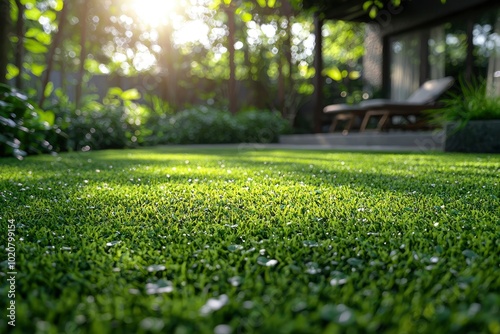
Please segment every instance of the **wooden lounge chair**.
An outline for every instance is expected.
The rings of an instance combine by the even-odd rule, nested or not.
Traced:
[[[330,132],[334,132],[340,121],[345,121],[344,132],[351,131],[354,122],[357,118],[362,119],[360,127],[361,132],[366,130],[371,118],[379,117],[375,130],[379,131],[384,129],[402,127],[406,129],[422,129],[427,126],[422,111],[435,108],[437,99],[454,84],[454,80],[451,76],[440,79],[430,80],[426,82],[405,101],[395,101],[387,99],[376,99],[364,101],[357,105],[337,104],[329,105],[324,108],[324,113],[333,115],[333,119],[330,128]],[[399,124],[394,122],[395,117],[401,118]]]

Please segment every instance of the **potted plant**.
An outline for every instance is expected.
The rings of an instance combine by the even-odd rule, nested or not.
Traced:
[[[449,152],[500,153],[500,96],[491,96],[487,94],[486,83],[483,81],[474,80],[467,82],[464,80],[459,80],[459,92],[449,93],[447,98],[441,101],[442,108],[429,111],[434,124],[444,127],[445,131],[445,140],[444,151]]]

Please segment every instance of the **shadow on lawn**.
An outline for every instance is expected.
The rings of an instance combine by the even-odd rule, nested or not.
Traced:
[[[131,151],[105,151],[95,152],[91,155],[78,153],[68,154],[61,157],[39,157],[33,164],[29,159],[19,167],[37,171],[31,179],[35,183],[57,185],[61,183],[77,184],[89,179],[92,183],[99,182],[106,183],[112,186],[125,186],[135,184],[131,179],[141,179],[140,185],[153,185],[174,183],[183,184],[195,179],[231,182],[238,179],[244,181],[256,172],[260,172],[276,178],[276,183],[293,184],[302,183],[316,187],[325,186],[339,187],[346,186],[356,189],[406,193],[415,191],[426,196],[447,196],[451,190],[457,196],[465,195],[470,191],[477,190],[486,185],[490,185],[492,189],[499,188],[492,186],[498,181],[497,174],[500,163],[491,163],[491,170],[460,167],[449,170],[459,162],[454,156],[383,153],[349,153],[321,152],[326,157],[318,158],[318,152],[273,150],[236,152],[232,149],[208,149],[156,148],[151,150]],[[191,171],[180,174],[173,170],[167,178],[168,167],[186,167],[186,159],[198,159],[192,162]],[[25,178],[0,180],[0,189],[12,189],[14,184],[26,182]],[[228,174],[226,169],[246,169],[247,176]],[[401,156],[411,156],[412,160],[407,165],[401,162]],[[500,191],[496,190],[493,195],[500,197]],[[464,157],[463,162],[470,161],[470,156]],[[373,164],[374,159],[378,160],[374,167],[365,164]],[[203,173],[197,170],[198,165],[203,167]],[[222,160],[226,167],[221,169]],[[361,170],[369,166],[371,170]]]

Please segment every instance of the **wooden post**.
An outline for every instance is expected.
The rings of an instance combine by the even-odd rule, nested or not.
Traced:
[[[229,109],[232,114],[236,114],[237,110],[237,102],[236,77],[235,54],[235,50],[234,46],[235,42],[235,20],[234,7],[232,3],[227,9],[228,23],[228,38],[227,45],[229,56],[229,80],[228,85],[229,105]]]
[[[171,23],[169,22],[160,28],[159,35],[160,43],[162,50],[160,61],[162,74],[161,78],[160,95],[162,99],[167,101],[170,105],[175,107],[178,101],[177,96],[177,84],[175,68],[175,51],[172,44],[172,30]]]
[[[465,80],[470,83],[473,77],[474,63],[474,58],[473,51],[474,53],[473,35],[473,31],[474,25],[473,21],[470,17],[467,21],[467,50],[466,63]]]
[[[17,40],[14,55],[15,53],[15,58],[14,62],[16,67],[18,68],[19,72],[15,79],[15,85],[17,89],[22,90],[23,88],[23,80],[22,76],[23,72],[24,54],[24,35],[25,31],[24,22],[24,13],[25,7],[20,0],[16,0],[15,2],[17,6],[18,10],[17,14],[16,31]]]
[[[314,79],[313,112],[313,122],[314,132],[318,133],[322,132],[322,120],[323,98],[323,81],[322,73],[323,69],[322,40],[322,32],[323,20],[320,16],[320,13],[316,12],[314,15],[315,38],[314,61],[315,74]]]

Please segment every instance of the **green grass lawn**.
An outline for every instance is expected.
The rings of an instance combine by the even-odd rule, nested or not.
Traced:
[[[14,329],[7,324],[9,295],[7,249],[8,226],[15,225],[15,297],[17,333],[219,333],[334,333],[339,332],[408,333],[500,333],[500,156],[428,154],[342,153],[319,151],[159,148],[29,157],[23,161],[0,159],[0,220],[2,243],[0,306],[0,333]]]

